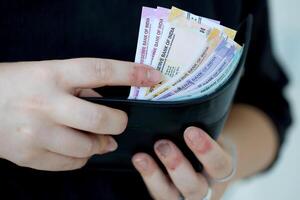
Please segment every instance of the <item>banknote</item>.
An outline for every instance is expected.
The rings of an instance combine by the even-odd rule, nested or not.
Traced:
[[[238,63],[242,54],[243,50],[243,48],[240,48],[235,54],[234,58],[232,60],[228,66],[224,68],[225,70],[221,73],[219,73],[215,79],[208,84],[206,83],[203,84],[203,87],[199,86],[199,88],[194,90],[189,90],[191,91],[186,92],[186,94],[179,95],[176,97],[175,95],[172,99],[172,100],[177,101],[196,98],[203,96],[208,95],[214,92],[224,84],[225,84],[235,70]],[[163,101],[168,101],[167,99],[163,99]]]
[[[173,26],[171,23],[168,30],[164,32],[161,43],[159,44],[158,51],[153,60],[153,66],[163,74],[164,78],[161,83],[154,86],[143,91],[139,97],[145,99],[146,96],[161,85],[171,79],[178,74],[190,67],[199,54],[201,54],[205,47],[206,41],[206,35],[202,32],[196,31],[182,27]]]
[[[156,9],[147,7],[143,7],[142,10],[140,25],[139,31],[138,40],[135,58],[135,62],[138,63],[142,64],[146,64],[146,62],[149,58],[148,57],[150,56],[149,49],[148,50],[150,40],[153,36],[151,35],[153,34],[152,25],[155,18],[156,20]],[[136,96],[137,98],[139,92],[139,88],[137,87],[132,87],[128,98],[131,99],[136,99]]]
[[[174,86],[170,89],[161,94],[153,99],[154,100],[168,99],[174,95],[181,93],[191,88],[198,83],[201,83],[205,78],[209,77],[212,72],[217,69],[220,66],[225,59],[226,61],[231,59],[235,49],[230,44],[225,38],[218,46],[216,50],[204,64],[203,67],[199,67],[191,74],[184,80]]]
[[[187,27],[204,32],[209,33],[213,26],[214,31],[220,31],[224,32],[224,34],[230,38],[234,38],[236,34],[236,31],[223,26],[219,25],[217,21],[215,21],[199,16],[197,16],[191,13],[182,10],[175,7],[172,7],[168,20],[171,23],[176,25],[177,26],[182,26]],[[162,83],[161,84],[156,86],[149,90],[145,93],[141,93],[142,97],[143,96],[145,95],[144,99],[150,99],[154,98],[158,96],[165,91],[177,84],[178,82],[183,80],[188,74],[192,73],[195,69],[201,65],[201,63],[197,62],[197,65],[193,65],[188,69],[184,69],[181,71],[182,73],[175,77],[172,77],[171,82],[170,80],[166,80]],[[201,61],[201,54],[199,59],[198,57],[198,61],[200,59]],[[206,43],[210,43],[209,39]],[[216,33],[215,36],[219,36]]]
[[[213,30],[212,30],[208,38],[207,43],[203,51],[199,56],[197,59],[188,70],[183,72],[176,77],[175,77],[170,81],[161,86],[154,91],[148,95],[148,99],[155,98],[159,96],[166,91],[183,81],[187,78],[196,70],[200,67],[202,67],[202,63],[204,63],[212,53],[220,42],[223,37],[219,31],[220,30],[215,29]]]
[[[162,101],[173,101],[189,99],[209,94],[223,85],[230,77],[236,67],[242,53],[243,48],[234,41],[237,31],[222,25],[219,21],[200,16],[194,14],[175,7],[169,9],[161,7],[153,8],[143,7],[142,11],[135,62],[149,65],[161,72],[163,76],[161,83],[151,87],[131,87],[129,99],[151,100]]]
[[[198,23],[195,24],[201,24],[205,25],[209,27],[216,28],[222,31],[224,31],[229,38],[234,39],[236,35],[237,32],[234,30],[230,28],[220,25],[220,22],[215,20],[210,19],[192,14],[192,13],[182,10],[176,7],[172,7],[170,13],[168,20],[170,22],[172,22],[177,24],[179,23],[188,19],[188,21],[193,21]]]
[[[149,88],[144,88],[142,92],[140,92],[138,97],[141,99],[148,99],[152,98],[152,94],[159,88],[177,75],[184,72],[191,67],[198,57],[204,50],[206,46],[206,41],[208,37],[211,30],[209,27],[200,24],[199,23],[197,27],[193,28],[186,26],[179,26],[175,24],[169,22],[167,30],[162,36],[161,41],[158,48],[160,50],[155,56],[152,64],[157,70],[161,71],[164,76],[165,77],[161,83],[153,87]]]
[[[165,17],[169,18],[169,15],[172,10],[160,7],[158,7],[156,12],[158,16],[157,17],[161,19],[161,25],[166,29],[170,30],[170,26],[167,22],[166,24],[166,19]],[[149,89],[147,88],[141,88],[138,94],[138,99],[145,99],[145,94],[146,96],[149,92]],[[164,39],[160,39],[162,38],[166,39],[165,38],[169,36],[167,34],[163,35],[163,33],[157,42],[156,40],[156,48],[153,48],[150,41],[150,45],[149,49],[153,49],[153,50],[156,54],[159,43],[159,42]],[[215,23],[220,23],[217,21],[211,20],[206,18],[197,16],[198,21],[211,21]],[[196,20],[195,16],[189,13],[187,13],[186,18],[187,19],[193,22],[194,22],[195,18]],[[198,30],[200,30],[203,32],[204,32],[209,29],[207,28],[209,27],[198,27]],[[151,55],[153,56],[151,60],[150,65],[153,65],[154,54]],[[160,10],[162,12],[157,12]],[[158,31],[159,32],[160,32],[159,28]],[[168,14],[168,16],[165,15]],[[155,29],[156,28],[152,29],[155,30]],[[157,85],[156,87],[158,87]],[[151,89],[150,90],[151,92]]]
[[[162,7],[157,7],[154,17],[152,14],[151,26],[152,26],[149,40],[147,48],[147,55],[144,63],[142,64],[148,64],[146,65],[152,66],[153,60],[157,52],[161,38],[165,30],[168,29],[168,24],[166,23],[171,9],[167,9]],[[147,89],[148,88],[140,87],[132,87],[130,91],[130,98],[133,99],[138,99],[142,97]]]
[[[233,41],[227,41],[232,44],[231,45],[230,49],[227,53],[227,54],[220,64],[219,64],[211,74],[206,76],[204,80],[196,83],[190,88],[188,90],[182,91],[180,95],[177,96],[182,96],[189,93],[192,93],[204,87],[206,87],[209,85],[221,75],[227,74],[225,73],[225,69],[228,69],[235,59],[240,56],[239,51],[240,53],[242,46],[241,48],[238,44],[231,42]]]
[[[157,7],[155,14],[156,15],[153,21],[152,30],[153,34],[149,41],[148,49],[150,54],[150,56],[148,56],[145,63],[149,64],[147,65],[152,65],[153,60],[155,55],[156,55],[159,44],[160,41],[165,29],[167,29],[168,24],[166,24],[168,17],[170,13],[170,10],[162,7]]]

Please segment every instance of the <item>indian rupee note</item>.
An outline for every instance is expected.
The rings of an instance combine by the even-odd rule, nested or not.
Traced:
[[[153,100],[169,99],[173,97],[171,96],[177,95],[191,88],[195,85],[207,78],[214,70],[218,69],[219,65],[221,65],[224,60],[229,57],[234,53],[234,51],[225,38],[219,45],[216,50],[204,64],[203,67],[198,68],[183,81],[182,81],[174,87],[173,87],[169,90],[166,91],[160,95],[154,98]]]
[[[148,48],[150,39],[151,38],[153,33],[152,28],[153,21],[156,16],[156,9],[147,7],[143,7],[142,10],[140,25],[139,30],[138,40],[135,58],[135,62],[137,63],[144,64],[148,64],[144,62],[146,62],[150,56],[150,53]],[[129,97],[127,98],[132,99],[136,99],[139,93],[139,87],[131,87]]]

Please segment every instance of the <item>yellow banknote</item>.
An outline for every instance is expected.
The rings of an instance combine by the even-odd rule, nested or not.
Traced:
[[[220,29],[221,31],[225,32],[227,36],[231,39],[234,39],[236,35],[237,31],[233,29],[218,24],[218,21],[212,20],[204,17],[198,16],[186,11],[180,9],[175,7],[172,7],[169,16],[168,21],[174,23],[182,25],[189,24],[195,25],[195,23],[191,23],[192,22],[196,22],[196,24],[200,24],[208,26],[208,27]],[[187,22],[186,21],[187,20],[191,22],[189,23]]]

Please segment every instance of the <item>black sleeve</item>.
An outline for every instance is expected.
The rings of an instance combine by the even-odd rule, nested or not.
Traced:
[[[245,18],[249,13],[253,13],[254,21],[253,26],[252,39],[245,67],[246,67],[244,75],[242,78],[236,95],[235,102],[248,104],[258,108],[267,114],[273,122],[277,130],[278,136],[280,143],[280,147],[278,151],[278,155],[282,146],[287,130],[291,123],[291,115],[289,105],[284,96],[284,89],[288,82],[288,80],[281,67],[274,57],[272,50],[269,27],[268,8],[266,0],[251,0],[249,1],[244,1],[244,8],[242,18]]]

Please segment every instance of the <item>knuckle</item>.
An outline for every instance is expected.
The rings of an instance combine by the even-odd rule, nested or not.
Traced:
[[[44,110],[48,108],[49,103],[47,99],[44,95],[40,94],[35,94],[26,98],[23,103],[23,108],[24,108],[28,111],[34,111],[32,110],[39,111]]]
[[[53,75],[51,81],[51,82],[55,84],[55,86],[59,88],[62,87],[66,87],[70,86],[70,73],[69,71],[71,66],[75,65],[76,63],[80,64],[82,61],[83,63],[82,59],[66,59],[68,60],[63,60],[51,61],[52,65],[51,64],[51,68],[48,69],[51,70]],[[74,70],[76,70],[75,68]]]
[[[37,138],[37,133],[36,129],[31,126],[27,125],[21,125],[23,126],[19,126],[16,131],[17,131],[17,132],[23,143],[24,144],[29,145],[34,143],[34,142]]]
[[[52,77],[53,79],[54,71],[52,66],[43,64],[42,66],[35,66],[32,74],[33,75],[35,79],[39,80],[43,80],[48,79],[49,81]]]
[[[204,196],[207,194],[207,189],[209,186],[207,181],[202,175],[198,174],[198,179],[196,183],[195,181],[195,184],[188,186],[182,186],[181,189],[182,194],[189,199],[194,199],[195,197]]]
[[[54,66],[51,65],[46,63],[40,62],[39,62],[32,67],[31,74],[32,79],[36,84],[55,83],[59,82],[61,75],[60,77],[60,73],[57,73],[57,71]],[[41,65],[38,65],[39,64]]]
[[[219,155],[216,156],[216,161],[212,163],[213,165],[212,167],[216,175],[217,174],[221,174],[221,177],[225,175],[224,174],[223,172],[225,172],[229,171],[230,161],[226,157]],[[220,177],[215,177],[218,178]]]
[[[110,61],[98,59],[95,59],[94,64],[94,69],[92,73],[94,73],[95,74],[97,79],[99,79],[104,82],[109,82],[112,75],[112,63]]]
[[[181,189],[184,196],[189,197],[192,199],[195,197],[204,196],[206,193],[206,189],[204,188],[208,188],[208,184],[205,178],[201,177],[201,175],[200,174],[197,181],[194,185],[187,187],[182,187]]]

